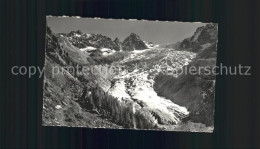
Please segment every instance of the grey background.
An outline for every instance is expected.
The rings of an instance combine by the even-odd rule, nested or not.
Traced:
[[[204,23],[176,22],[146,21],[136,21],[113,19],[99,19],[87,18],[65,17],[47,17],[47,25],[51,28],[54,33],[67,33],[73,31],[80,30],[85,33],[92,33],[105,35],[110,37],[113,39],[117,37],[122,41],[133,32],[139,35],[141,39],[146,41],[151,42],[158,44],[163,44],[174,43],[182,40],[185,38],[192,36],[196,29],[200,26],[207,25]]]

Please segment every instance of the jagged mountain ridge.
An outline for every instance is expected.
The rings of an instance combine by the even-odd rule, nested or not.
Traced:
[[[202,52],[200,51],[204,49],[203,48],[209,47],[211,44],[217,41],[217,24],[215,24],[211,23],[213,24],[208,24],[205,26],[199,27],[192,36],[183,40],[176,48],[176,49],[181,50],[185,50],[195,52]]]
[[[148,47],[153,47],[153,44],[151,43],[145,43],[139,36],[134,33],[132,33],[121,42],[117,37],[113,40],[109,37],[99,34],[86,34],[79,30],[75,31],[71,31],[70,33],[60,33],[59,35],[68,39],[72,45],[80,49],[84,50],[84,49],[89,51],[99,49],[105,48],[117,51],[133,51],[137,49],[138,50],[148,49]]]
[[[70,31],[72,32],[65,34],[67,33],[61,33],[60,35],[67,38],[70,42],[71,44],[80,49],[82,49],[87,48],[91,50],[98,49],[106,48],[116,50],[114,51],[119,51],[120,49],[120,45],[118,45],[118,42],[112,41],[113,40],[109,37],[99,34],[86,34],[79,30],[77,31]]]
[[[166,48],[173,48],[177,50],[182,50],[189,51],[197,53],[201,51],[197,51],[200,50],[204,47],[204,48],[208,46],[207,44],[211,44],[217,41],[217,24],[211,23],[210,23],[205,26],[198,27],[192,36],[184,39],[184,40],[171,44],[165,45]]]

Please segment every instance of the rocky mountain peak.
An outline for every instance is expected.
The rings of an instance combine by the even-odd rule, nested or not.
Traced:
[[[178,48],[185,50],[194,52],[198,52],[202,49],[212,44],[212,43],[216,43],[218,34],[217,31],[217,24],[211,23],[204,26],[198,27],[192,36],[183,40],[180,44],[180,47]]]
[[[118,37],[117,36],[114,40],[115,43],[120,43],[120,41]]]
[[[199,27],[198,27],[193,35],[190,40],[194,42],[197,40],[202,31],[205,27],[203,26]]]
[[[132,32],[130,35],[131,36],[138,36],[138,35]]]
[[[116,37],[113,42],[114,42],[114,46],[115,44],[114,48],[116,51],[120,51],[121,49],[121,44],[122,44],[119,39],[120,38]]]
[[[83,35],[83,32],[80,30],[75,30],[77,31],[72,31],[68,33],[68,36]]]
[[[49,26],[47,26],[46,33],[48,34],[52,34],[52,32]]]
[[[143,40],[141,40],[140,36],[136,35],[138,34],[132,33],[123,41],[122,46],[124,51],[128,51],[139,50],[147,49],[148,47],[146,45]]]
[[[74,32],[81,35],[84,33],[80,30],[78,30],[76,31]]]
[[[131,33],[129,37],[133,38],[138,39],[140,40],[140,36],[136,35],[138,34],[132,33]]]

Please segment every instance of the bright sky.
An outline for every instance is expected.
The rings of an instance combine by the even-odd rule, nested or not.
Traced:
[[[175,43],[181,41],[185,38],[190,37],[195,32],[198,27],[206,25],[206,23],[201,23],[179,22],[171,22],[149,21],[136,21],[113,19],[99,19],[87,18],[65,17],[47,17],[47,25],[51,28],[54,33],[67,33],[73,31],[80,30],[85,33],[92,33],[105,35],[112,38],[112,40],[117,37],[122,41],[133,32],[140,36],[143,40],[154,43],[161,44]]]

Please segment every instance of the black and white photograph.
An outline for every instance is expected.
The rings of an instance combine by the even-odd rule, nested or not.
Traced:
[[[3,0],[0,6],[1,25],[0,76],[0,133],[0,148],[43,148],[108,149],[132,149],[217,148],[260,148],[260,91],[260,46],[259,42],[260,36],[260,1],[252,0],[133,0],[49,0],[26,1]]]
[[[122,129],[193,132],[203,132],[212,133],[214,129],[215,89],[216,77],[215,70],[217,55],[218,31],[218,23],[160,21],[113,19],[70,17],[46,16],[46,28],[43,94],[42,126],[51,126],[80,127],[91,128]]]

